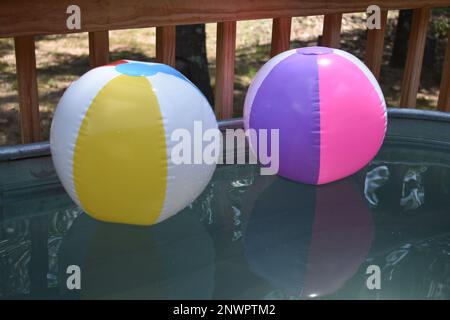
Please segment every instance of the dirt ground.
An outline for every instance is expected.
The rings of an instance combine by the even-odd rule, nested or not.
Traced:
[[[88,38],[86,32],[77,34],[36,37],[36,56],[37,64],[41,123],[44,140],[48,139],[52,114],[65,89],[70,83],[88,70]],[[237,34],[235,90],[235,115],[240,117],[247,87],[259,68],[269,59],[272,20],[238,21]],[[0,145],[8,145],[20,143],[20,126],[18,118],[18,102],[17,85],[13,39],[0,39]],[[110,31],[110,44],[111,60],[128,59],[151,61],[155,56],[155,28]],[[389,67],[388,62],[392,50],[393,38],[398,12],[393,10],[389,15],[386,37],[383,63],[380,82],[389,106],[394,107],[399,105],[400,92],[403,70]],[[365,14],[346,14],[343,19],[341,47],[360,58],[364,56],[365,40]],[[291,37],[291,48],[317,44],[318,38],[322,31],[323,16],[293,18]],[[438,62],[437,70],[423,69],[421,84],[418,100],[418,108],[432,109],[436,107],[439,91],[440,71],[442,67]],[[216,39],[216,24],[207,24],[207,52],[213,88],[214,86]],[[444,52],[444,43],[439,51]]]

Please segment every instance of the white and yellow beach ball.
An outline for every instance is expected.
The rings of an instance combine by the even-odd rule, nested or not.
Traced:
[[[203,190],[208,183],[215,169],[215,163],[175,164],[171,159],[172,148],[178,143],[171,138],[175,129],[184,129],[193,134],[195,122],[200,121],[204,130],[217,128],[217,122],[208,101],[195,85],[175,69],[163,64],[122,60],[111,64],[93,69],[71,84],[59,102],[52,122],[50,141],[52,157],[56,171],[64,187],[72,199],[89,215],[103,221],[142,225],[155,224],[175,214],[194,200]]]

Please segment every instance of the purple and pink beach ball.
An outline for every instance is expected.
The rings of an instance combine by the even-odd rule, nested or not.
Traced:
[[[362,168],[374,158],[383,143],[387,124],[386,104],[381,89],[372,73],[359,59],[345,51],[323,47],[305,47],[284,52],[272,58],[258,71],[247,92],[244,108],[244,129],[267,129],[270,138],[270,129],[279,129],[279,175],[289,179],[310,184],[324,184],[349,176]],[[258,156],[258,136],[250,135],[250,148]],[[267,153],[271,154],[270,139]]]

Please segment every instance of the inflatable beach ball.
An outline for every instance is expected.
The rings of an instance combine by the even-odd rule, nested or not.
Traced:
[[[354,173],[371,161],[381,147],[385,134],[387,123],[386,104],[381,90],[374,76],[362,62],[351,54],[340,50],[323,47],[308,47],[287,51],[272,58],[260,69],[247,92],[244,109],[244,125],[246,129],[253,128],[257,133],[261,129],[279,129],[278,154],[270,157],[278,156],[279,166],[278,174],[289,179],[310,184],[324,184],[343,178]],[[256,136],[251,134],[250,145],[251,149],[260,158],[258,151],[266,149],[261,147]],[[267,150],[271,155],[274,141],[269,141]]]
[[[181,142],[172,137],[174,130],[181,129],[194,136],[194,127],[201,125],[202,130],[217,129],[216,119],[206,98],[185,76],[167,65],[123,60],[91,70],[69,86],[59,103],[52,122],[50,142],[55,169],[64,187],[72,199],[87,213],[93,217],[104,221],[143,225],[151,225],[172,216],[191,202],[201,193],[209,181],[215,169],[215,163],[206,163],[197,164],[173,162],[171,158],[172,149]]]

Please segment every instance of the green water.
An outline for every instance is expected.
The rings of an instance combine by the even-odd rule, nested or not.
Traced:
[[[138,227],[97,222],[81,212],[67,196],[55,175],[50,157],[0,163],[0,298],[46,298],[79,299],[99,298],[218,299],[240,298],[251,299],[305,299],[309,298],[382,299],[450,298],[450,160],[450,150],[429,144],[398,142],[392,140],[386,142],[378,156],[370,165],[351,177],[322,187],[307,186],[276,177],[260,176],[257,165],[219,166],[212,180],[201,196],[190,206],[172,218],[153,227]],[[78,265],[81,271],[81,290],[67,290],[67,269],[69,265]],[[380,267],[380,289],[369,289],[367,268],[372,265]]]

